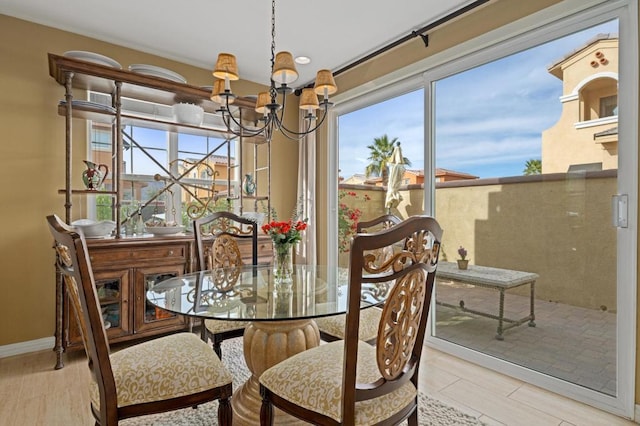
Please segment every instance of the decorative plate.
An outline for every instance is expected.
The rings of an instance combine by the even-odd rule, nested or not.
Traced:
[[[163,236],[177,234],[183,232],[185,227],[183,226],[165,226],[153,227],[145,226],[146,232],[153,234],[155,236]]]
[[[95,102],[78,100],[72,100],[72,107],[82,107],[96,109],[111,113],[115,113],[116,109],[113,107]],[[61,105],[66,105],[66,100],[60,100],[59,103]]]
[[[133,72],[145,75],[163,78],[173,81],[181,83],[186,84],[186,79],[182,76],[170,70],[163,68],[151,65],[143,64],[133,64],[129,66],[129,70]]]
[[[106,56],[91,52],[85,51],[68,51],[63,54],[63,56],[88,62],[95,63],[101,65],[115,68],[122,69],[121,64],[114,60]]]

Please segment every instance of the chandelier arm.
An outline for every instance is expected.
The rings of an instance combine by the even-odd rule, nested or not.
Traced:
[[[257,129],[253,129],[247,128],[239,123],[230,113],[223,113],[223,121],[228,131],[237,136],[247,136],[252,137],[257,136],[265,130],[268,125],[266,122],[264,126]],[[231,119],[240,129],[240,131],[236,131],[235,129],[231,127],[231,122],[228,120]]]
[[[279,130],[283,133],[289,133],[286,135],[289,139],[298,140],[310,133],[316,130],[323,122],[327,112],[328,108],[328,104],[323,104],[323,115],[317,125],[311,129],[311,120],[308,118],[304,119],[309,123],[305,131],[301,132],[287,128],[284,124],[284,112],[286,108],[286,94],[282,92],[282,106],[278,117],[277,112],[273,112],[275,120],[275,128]]]
[[[281,133],[287,138],[291,140],[300,141],[306,136],[310,134],[315,132],[323,123],[327,114],[324,114],[317,124],[317,125],[312,128],[308,127],[304,132],[298,132],[290,130],[283,126],[279,129]]]
[[[287,139],[298,140],[315,131],[324,123],[329,108],[333,105],[328,99],[328,87],[332,94],[337,90],[333,77],[328,70],[320,70],[329,74],[328,78],[323,73],[323,85],[325,93],[325,98],[319,105],[323,112],[322,117],[317,117],[310,112],[305,113],[303,129],[290,130],[284,124],[287,95],[294,90],[287,85],[298,77],[293,63],[290,67],[286,62],[293,61],[289,52],[283,52],[288,59],[278,63],[278,71],[283,73],[274,79],[274,72],[276,68],[276,46],[275,41],[276,31],[275,0],[271,0],[271,41],[270,50],[271,56],[270,61],[271,69],[270,82],[268,90],[268,98],[270,103],[261,92],[258,97],[259,106],[256,107],[257,111],[265,111],[264,118],[256,119],[255,126],[259,120],[264,124],[256,128],[249,128],[242,124],[242,111],[238,119],[231,113],[229,100],[235,98],[228,86],[220,96],[226,96],[225,105],[219,109],[228,132],[236,136],[254,136],[263,135],[270,142],[275,132],[280,131]],[[281,104],[277,102],[279,93],[282,97]],[[316,109],[318,106],[317,99],[312,104]],[[282,85],[276,87],[276,80]]]
[[[291,140],[295,141],[299,141],[303,139],[304,137],[308,135],[308,133],[301,134],[289,133],[288,131],[281,128],[280,133],[288,139]]]
[[[281,107],[279,110],[280,112],[278,116],[278,111],[274,110],[272,113],[275,120],[275,126],[278,130],[283,128],[284,112],[285,112],[286,104],[286,93],[282,93],[281,95],[282,99]],[[277,103],[277,92],[274,91],[276,94],[275,102]]]
[[[317,124],[312,128],[308,117],[304,119],[309,122],[307,129],[301,132],[292,130],[287,128],[280,120],[279,124],[279,128],[283,133],[286,132],[292,135],[296,135],[300,136],[299,140],[300,139],[305,136],[316,131],[324,122],[326,118],[328,109],[326,105],[323,110],[323,115],[318,119],[316,116]]]

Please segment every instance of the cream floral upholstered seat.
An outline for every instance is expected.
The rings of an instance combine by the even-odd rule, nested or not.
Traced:
[[[252,264],[258,264],[257,250],[258,246],[257,236],[258,232],[258,226],[253,220],[228,212],[215,212],[193,221],[197,264],[197,270],[205,270],[220,267],[238,267],[243,264],[242,257],[236,241],[243,239],[250,239],[252,243]],[[209,319],[205,319],[201,331],[202,340],[206,341],[211,337],[216,354],[221,358],[221,342],[227,339],[242,336],[246,327],[249,323],[244,321]]]
[[[322,339],[326,341],[333,341],[344,338],[346,317],[345,315],[334,315],[330,316],[317,318],[316,322],[320,331]],[[376,307],[371,307],[361,311],[361,315],[359,333],[359,339],[364,341],[371,342],[375,341],[376,337],[381,313],[381,309]]]
[[[206,391],[230,383],[232,378],[215,353],[195,335],[190,333],[180,333],[132,346],[111,354],[110,359],[117,392],[117,406],[121,407],[169,399]],[[90,388],[91,402],[99,412],[100,402],[99,389],[96,381],[92,381]]]
[[[262,401],[260,420],[261,426],[274,424],[274,406],[302,420],[318,425],[396,425],[407,419],[409,426],[418,426],[418,372],[438,260],[442,230],[433,218],[425,216],[414,216],[388,229],[370,234],[356,234],[351,245],[349,294],[346,318],[345,338],[301,352],[264,371],[259,378]],[[380,314],[375,346],[359,339],[359,327],[361,320],[361,289],[394,282]],[[399,244],[403,247],[383,262],[377,263],[371,251]]]
[[[278,364],[264,372],[260,378],[260,382],[270,389],[277,390],[279,397],[299,406],[319,413],[341,423],[341,411],[342,401],[341,397],[344,345],[342,341],[335,341],[298,354],[285,362]],[[417,388],[409,381],[395,391],[385,394],[377,398],[356,402],[355,407],[355,425],[373,425],[396,415],[417,398]],[[356,379],[358,383],[372,383],[382,378],[376,363],[375,347],[360,340],[358,348],[357,372]]]
[[[155,339],[111,353],[103,321],[100,303],[84,237],[63,222],[55,214],[47,217],[50,230],[55,240],[57,270],[62,279],[71,306],[69,310],[75,314],[80,329],[92,374],[90,388],[91,410],[98,426],[116,426],[121,419],[190,407],[218,399],[218,425],[231,426],[233,417],[230,401],[232,393],[232,376],[212,349],[195,335],[188,333],[180,333]]]
[[[322,339],[326,341],[334,341],[344,338],[346,317],[345,315],[335,315],[333,316],[323,317],[316,320]],[[372,343],[374,342],[377,336],[378,326],[380,320],[381,308],[373,307],[361,311],[360,327],[359,332],[359,339]],[[403,221],[395,215],[383,215],[369,221],[362,221],[357,224],[356,232],[361,233],[365,232],[370,233],[375,232],[389,228]],[[376,249],[373,253],[378,263],[389,257],[390,252],[389,248]]]

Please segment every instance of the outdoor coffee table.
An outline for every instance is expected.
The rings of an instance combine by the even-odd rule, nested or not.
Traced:
[[[535,312],[534,308],[535,284],[540,275],[534,273],[519,271],[483,266],[471,265],[465,270],[458,269],[456,263],[440,261],[438,265],[436,276],[441,279],[447,279],[480,287],[495,289],[499,291],[499,298],[498,315],[468,308],[462,299],[457,305],[436,301],[440,305],[459,309],[473,314],[498,320],[496,339],[504,340],[503,334],[505,330],[518,326],[528,321],[529,327],[535,327]],[[511,289],[529,284],[530,286],[530,314],[520,319],[504,318],[505,291]]]

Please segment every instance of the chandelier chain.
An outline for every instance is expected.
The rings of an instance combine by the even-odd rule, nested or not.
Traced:
[[[272,0],[271,21],[271,73],[272,75],[275,65],[275,48],[276,50],[275,42],[275,38],[276,34],[275,29],[275,0]],[[270,78],[271,83],[270,86],[270,92],[271,102],[275,103],[277,96],[276,88],[275,87],[275,83],[272,76]]]
[[[305,136],[317,130],[322,124],[327,116],[327,109],[333,105],[328,99],[328,95],[334,93],[337,89],[329,70],[320,70],[316,79],[316,87],[319,80],[323,82],[320,86],[313,89],[310,95],[316,97],[315,102],[307,96],[309,88],[295,92],[305,98],[305,103],[299,105],[308,112],[302,117],[305,123],[304,129],[294,130],[287,128],[284,123],[287,95],[295,91],[287,85],[293,83],[298,77],[293,58],[290,52],[281,52],[276,54],[276,16],[275,6],[276,0],[271,0],[271,39],[270,54],[271,72],[269,90],[258,94],[259,105],[255,108],[256,113],[264,115],[260,118],[253,118],[253,126],[248,126],[243,123],[243,109],[239,108],[239,118],[235,118],[229,107],[236,97],[231,91],[229,84],[230,77],[238,78],[235,56],[228,54],[219,54],[214,75],[220,78],[224,78],[225,87],[223,91],[212,94],[211,99],[218,97],[221,104],[219,110],[227,131],[235,135],[248,137],[262,135],[270,142],[275,131],[279,131],[287,138],[293,140],[300,140]],[[318,120],[315,114],[314,109],[322,108],[322,117]],[[324,89],[324,101],[318,104],[317,95],[321,93]],[[234,73],[227,71],[231,66]],[[273,77],[277,66],[277,76]],[[281,104],[277,101],[281,95]],[[269,100],[263,99],[268,96]]]

